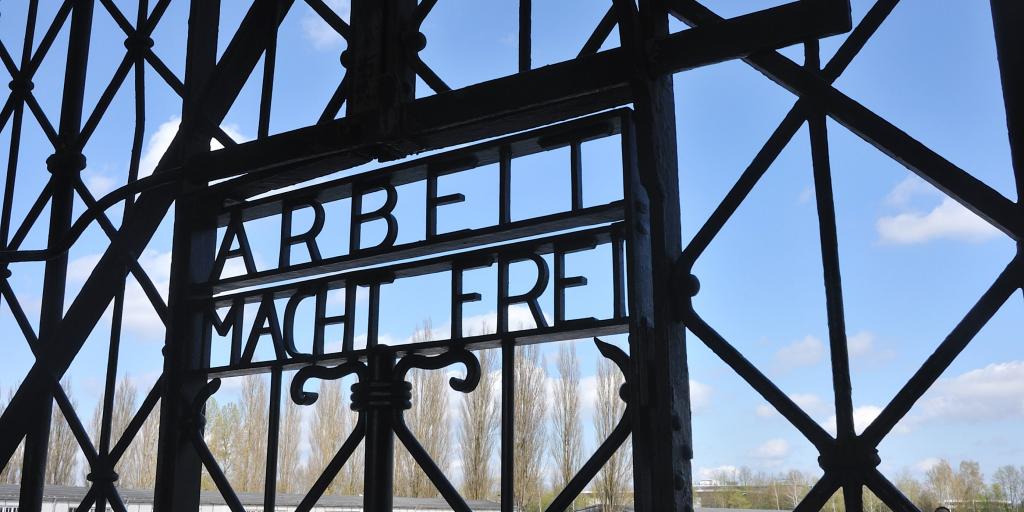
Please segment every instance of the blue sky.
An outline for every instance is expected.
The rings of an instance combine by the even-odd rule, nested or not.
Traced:
[[[862,429],[952,328],[1014,255],[1009,239],[831,120],[829,130],[857,423]],[[694,302],[699,313],[823,425],[833,416],[820,257],[806,128],[801,130],[694,267],[703,287]],[[1008,197],[1015,199],[988,2],[904,0],[835,86]],[[1024,415],[1024,346],[1020,342],[1021,296],[1016,293],[880,448],[885,473],[924,471],[935,458],[979,460],[986,471],[1024,459],[1017,433]],[[795,101],[795,97],[739,61],[682,73],[675,77],[683,240],[694,234]],[[716,468],[745,465],[769,471],[816,468],[814,448],[693,336],[688,337],[694,411],[695,478]],[[516,72],[516,3],[442,0],[423,25],[428,42],[422,58],[454,88]],[[343,73],[337,57],[345,45],[299,1],[282,26],[271,132],[281,132],[315,122]],[[534,61],[536,67],[574,57],[606,9],[607,1],[535,2]],[[125,86],[86,149],[89,165],[83,176],[94,194],[106,193],[125,181],[131,140],[132,90]],[[526,217],[567,206],[567,174],[564,155],[555,153],[514,164],[513,215]],[[447,322],[447,303],[424,299],[433,287],[447,288],[447,277],[442,274],[385,289],[381,332],[395,343],[407,339],[416,324],[429,317],[441,330]],[[120,373],[150,384],[160,372],[161,327],[136,285],[130,284]],[[469,228],[494,216],[494,169],[483,169],[441,181],[441,190],[466,192],[467,204],[442,208],[441,229]],[[150,169],[176,128],[181,101],[148,69],[145,168]],[[88,418],[101,392],[109,317],[100,323],[69,372],[83,417]],[[16,227],[48,177],[42,163],[52,150],[31,119],[25,127],[13,217]],[[122,35],[102,8],[97,10],[86,107],[93,105],[123,54]],[[585,146],[586,201],[598,204],[620,197],[615,140]],[[588,288],[569,291],[570,312],[607,312],[607,255],[596,253],[569,260],[592,280]],[[156,53],[181,77],[187,3],[175,1],[154,34]],[[53,123],[57,123],[66,29],[37,74],[35,93]],[[32,362],[6,304],[0,307],[7,370],[0,377],[0,388],[16,386]],[[240,141],[255,137],[261,73],[256,71],[225,120],[224,130]],[[72,249],[68,291],[76,294],[107,240],[94,226]],[[41,264],[16,264],[10,281],[30,316],[38,315]],[[168,219],[140,260],[160,287],[165,287],[171,243]],[[20,54],[23,6],[5,6],[0,37],[14,55]],[[465,312],[482,320],[493,314],[493,277],[484,272],[466,279],[486,297]],[[779,4],[777,0],[711,0],[705,4],[725,16]],[[259,234],[267,222],[250,228],[258,263],[268,264],[277,256],[275,242]],[[223,2],[222,48],[242,17],[242,2]],[[589,342],[580,342],[587,396],[591,396],[597,355]],[[41,248],[45,240],[45,221],[34,230],[24,247]],[[414,218],[422,209],[402,196],[397,211]],[[844,36],[823,40],[823,60],[830,56]],[[40,20],[52,20],[56,2],[41,2]],[[871,3],[853,0],[855,22]],[[0,150],[9,148],[10,126],[0,133]],[[800,63],[803,49],[794,46],[783,52]],[[131,20],[135,15],[130,1],[118,1]],[[535,187],[536,178],[554,175],[549,186]],[[550,289],[542,303],[550,316]],[[119,223],[120,207],[108,211]],[[543,348],[549,359],[557,347]]]

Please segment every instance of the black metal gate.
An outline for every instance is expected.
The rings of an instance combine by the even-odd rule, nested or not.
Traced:
[[[413,368],[437,370],[459,363],[466,374],[450,382],[455,391],[472,392],[482,375],[474,350],[499,347],[502,355],[501,509],[512,510],[514,352],[520,344],[591,337],[625,377],[626,414],[548,509],[565,509],[632,433],[635,509],[645,511],[692,509],[690,407],[683,329],[693,332],[814,444],[825,474],[798,508],[816,511],[841,487],[849,510],[860,510],[863,485],[896,511],[916,509],[879,471],[876,447],[1011,294],[1022,285],[1018,256],[872,424],[859,436],[854,428],[825,118],[830,116],[1019,242],[1022,231],[1021,208],[832,86],[899,1],[878,0],[857,27],[852,28],[848,0],[800,0],[727,20],[693,0],[614,0],[575,59],[531,70],[531,0],[519,0],[518,74],[453,90],[420,58],[427,41],[419,29],[438,0],[353,0],[348,23],[322,0],[303,0],[346,42],[344,79],[310,126],[272,135],[269,130],[279,27],[297,1],[255,0],[219,55],[220,0],[190,0],[184,77],[178,78],[155,48],[152,33],[173,0],[139,0],[134,23],[114,0],[63,0],[50,20],[39,20],[40,0],[30,0],[20,57],[0,43],[0,59],[12,79],[0,121],[11,133],[0,233],[5,272],[0,291],[37,360],[0,419],[0,460],[7,462],[25,439],[21,510],[40,510],[52,402],[63,412],[88,462],[91,487],[80,508],[124,510],[113,468],[159,402],[161,423],[155,499],[156,510],[198,510],[201,468],[205,467],[232,510],[244,510],[203,438],[203,407],[225,376],[270,372],[271,387],[264,511],[274,510],[282,372],[298,369],[289,394],[298,403],[311,404],[317,396],[302,389],[307,380],[357,376],[351,397],[358,424],[297,509],[309,511],[359,443],[365,443],[365,510],[391,510],[395,439],[404,446],[454,510],[470,508],[406,426],[403,413],[415,399],[405,375]],[[805,121],[810,128],[839,435],[828,433],[699,316],[690,302],[700,289],[693,264]],[[672,73],[739,58],[800,98],[695,237],[681,240]],[[165,324],[164,371],[119,439],[111,437],[111,413],[127,277],[133,277]],[[451,339],[391,347],[377,343],[380,285],[438,271],[451,273]],[[570,151],[571,210],[515,222],[509,213],[509,169],[515,158],[563,148]],[[91,138],[120,89],[134,88],[134,127],[128,175],[124,185],[97,199],[81,179]],[[112,300],[113,314],[101,436],[91,439],[59,382]],[[464,199],[458,195],[438,195],[437,178],[490,164],[500,166],[499,217],[492,227],[438,234],[436,209]],[[1024,192],[1020,135],[1024,8],[1013,0],[991,0],[1019,194]],[[582,282],[564,271],[565,254],[610,245],[614,308],[610,318],[565,319],[564,291]],[[181,98],[181,126],[151,176],[140,178],[148,70]],[[621,141],[623,198],[605,205],[583,206],[580,149],[586,141],[613,136]],[[17,172],[40,172],[18,161],[24,123],[36,123],[54,149],[45,164],[52,176],[18,225],[12,218]],[[91,111],[85,110],[86,78],[95,18],[108,17],[124,34],[124,58]],[[462,335],[462,307],[480,296],[463,288],[462,271],[494,264],[498,270],[498,328],[495,334]],[[65,26],[70,26],[63,84],[59,120],[51,120],[39,105],[34,77]],[[263,65],[257,139],[239,144],[219,126],[258,65]],[[65,301],[69,249],[94,225],[109,239],[109,246],[76,297]],[[173,204],[173,250],[167,302],[137,261]],[[396,241],[395,188],[416,181],[426,183],[425,234],[416,242]],[[324,225],[324,204],[341,198],[352,201],[350,251],[340,256],[320,257],[315,238]],[[258,270],[253,263],[243,222],[281,215],[281,256],[273,270]],[[38,333],[6,280],[19,262],[45,262]],[[384,162],[470,143],[476,144],[267,197],[261,194],[374,161]],[[367,289],[367,343],[356,347],[352,333],[357,301],[346,299],[344,314],[328,315],[325,304],[329,290],[352,296]],[[304,302],[316,307],[311,351],[299,351],[291,334],[296,309]],[[509,266],[518,261],[534,263],[539,280],[529,292],[510,295]],[[20,247],[48,206],[48,244],[37,251]],[[508,328],[507,311],[515,303],[529,307],[537,327],[519,331]],[[821,65],[817,39],[851,30],[833,59]],[[360,227],[373,220],[387,224],[382,243],[363,247]],[[550,278],[555,294],[554,320],[549,324],[535,303]],[[210,365],[214,333],[230,340],[230,359],[223,365]],[[344,325],[341,351],[325,351],[323,327]],[[293,234],[291,216],[301,208],[314,212],[313,225],[306,233]],[[774,50],[799,42],[806,52],[801,66]],[[254,362],[255,344],[268,335],[276,357]],[[629,354],[595,337],[628,332]],[[382,207],[364,212],[362,197],[380,191],[387,197]],[[238,277],[219,278],[226,263],[239,258],[246,270]],[[258,312],[245,338],[242,312],[248,303]],[[291,246],[307,248],[310,262],[290,262]],[[622,45],[598,51],[615,29]],[[670,34],[669,16],[691,28]],[[122,204],[123,219],[116,223],[107,210]],[[417,78],[432,90],[416,95]],[[75,200],[85,203],[85,212],[74,216]],[[554,257],[553,273],[542,257]]]

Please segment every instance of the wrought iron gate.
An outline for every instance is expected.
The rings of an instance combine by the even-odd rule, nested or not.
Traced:
[[[500,347],[502,358],[501,498],[503,510],[512,510],[513,357],[518,344],[629,332],[629,353],[596,339],[599,349],[625,375],[626,414],[548,510],[564,510],[631,433],[636,510],[690,510],[692,448],[684,328],[695,334],[814,444],[825,473],[798,509],[817,510],[841,487],[849,510],[862,510],[861,489],[865,485],[894,510],[916,509],[879,471],[876,446],[1022,282],[1018,255],[875,421],[861,435],[855,435],[825,118],[833,118],[1019,242],[1022,231],[1021,208],[832,86],[899,1],[878,0],[858,25],[852,28],[848,0],[801,0],[726,20],[694,0],[614,0],[575,59],[531,70],[531,0],[519,0],[518,74],[452,90],[420,55],[427,42],[420,28],[438,0],[353,1],[348,22],[321,0],[303,0],[347,42],[340,61],[346,72],[329,101],[304,128],[270,134],[278,28],[296,3],[292,0],[254,0],[219,55],[220,0],[190,0],[183,77],[177,76],[154,41],[154,30],[174,0],[138,0],[134,22],[114,0],[63,0],[50,19],[39,19],[40,0],[29,0],[20,57],[9,50],[11,34],[3,34],[0,59],[12,80],[0,121],[11,133],[0,231],[4,269],[0,291],[37,360],[0,420],[0,460],[8,461],[25,439],[21,510],[40,510],[51,404],[55,402],[69,422],[90,467],[90,490],[80,507],[123,510],[113,467],[159,403],[161,420],[155,503],[158,510],[197,510],[201,471],[204,466],[233,510],[243,509],[203,438],[203,407],[225,375],[271,373],[265,510],[273,510],[282,371],[299,369],[289,394],[298,403],[311,404],[317,396],[302,389],[309,379],[359,378],[351,393],[359,422],[298,509],[308,510],[361,441],[366,443],[365,509],[390,511],[395,438],[406,447],[455,511],[469,507],[406,426],[402,413],[415,400],[405,376],[413,368],[436,370],[459,363],[466,371],[451,387],[469,393],[481,377],[474,350]],[[692,266],[805,121],[810,128],[839,435],[828,434],[699,315],[690,302],[700,289]],[[672,74],[730,59],[741,59],[800,98],[695,237],[681,241]],[[112,437],[110,411],[117,373],[126,279],[134,278],[166,326],[163,372],[119,440]],[[380,284],[436,271],[452,274],[451,339],[394,347],[377,344]],[[560,148],[571,151],[572,208],[564,212],[518,222],[509,215],[509,169],[514,158]],[[81,179],[93,136],[119,90],[134,89],[134,124],[129,171],[122,186],[97,199]],[[113,313],[101,436],[91,440],[59,382],[112,300]],[[436,209],[464,198],[437,194],[437,177],[496,163],[501,170],[499,220],[485,229],[438,234]],[[1024,193],[1019,91],[1022,86],[1024,8],[1013,0],[991,0],[1019,193]],[[611,245],[614,313],[606,319],[566,320],[559,293],[582,282],[564,271],[565,253]],[[582,204],[580,147],[588,140],[611,136],[621,141],[624,197],[604,206]],[[151,176],[140,177],[147,89],[154,75],[181,98],[181,126]],[[498,331],[492,335],[462,336],[462,306],[480,296],[463,289],[461,271],[495,264],[499,271]],[[124,57],[90,111],[85,103],[90,46],[97,17],[109,18],[124,35]],[[24,125],[37,126],[53,149],[45,164],[51,176],[18,224],[14,219],[17,173],[40,171],[18,158]],[[240,144],[219,126],[258,65],[263,66],[257,139]],[[426,182],[426,234],[417,242],[396,242],[395,187],[414,182]],[[99,228],[110,243],[76,298],[65,300],[69,252],[91,226]],[[173,204],[173,249],[168,301],[137,261]],[[50,119],[37,99],[44,86],[32,80],[67,25],[68,41],[59,119]],[[316,246],[326,203],[344,198],[352,201],[350,252],[322,258]],[[273,270],[255,269],[243,222],[275,215],[282,216],[282,254]],[[38,333],[7,280],[22,262],[45,263]],[[344,314],[326,314],[326,294],[333,289],[352,294],[368,289],[368,334],[365,346],[355,346],[352,331],[356,300],[346,300]],[[471,143],[477,144],[274,195],[262,194],[374,161],[382,162]],[[308,354],[297,349],[290,333],[296,309],[304,300],[316,305],[315,336]],[[522,261],[534,263],[539,277],[534,289],[510,296],[508,267]],[[507,311],[512,303],[529,306],[538,326],[520,332],[508,328]],[[22,244],[48,208],[48,242],[39,250],[23,249]],[[822,66],[817,39],[851,30],[835,56]],[[382,243],[363,248],[360,226],[375,219],[388,225]],[[557,297],[551,325],[535,305],[550,276]],[[224,365],[210,366],[214,333],[229,339],[230,356]],[[324,351],[323,326],[344,325],[341,352]],[[299,208],[314,211],[314,224],[306,233],[293,234],[291,217]],[[253,361],[254,344],[269,335],[276,355],[271,361]],[[801,42],[806,61],[800,66],[774,49]],[[382,191],[387,199],[378,210],[363,211],[361,197]],[[239,277],[219,278],[228,259],[241,259],[245,270]],[[258,308],[247,339],[243,336],[244,305]],[[291,246],[307,248],[311,262],[291,263]],[[622,45],[599,52],[613,30]],[[670,34],[670,15],[691,28]],[[119,223],[107,212],[119,204],[124,214]],[[554,255],[553,277],[540,255]],[[86,210],[75,216],[75,200],[83,202]],[[416,92],[417,78],[431,90]]]

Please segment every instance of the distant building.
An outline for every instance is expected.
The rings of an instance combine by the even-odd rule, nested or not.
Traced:
[[[44,504],[42,512],[74,512],[88,491],[89,487],[67,486],[47,486],[44,491]],[[359,496],[323,496],[312,510],[316,512],[362,512],[363,497]],[[394,512],[448,511],[452,510],[442,498],[409,498],[395,497],[394,502]],[[138,490],[118,489],[128,512],[148,512],[152,510],[153,490]],[[0,512],[18,512],[19,493],[20,489],[18,485],[0,485]],[[202,491],[200,497],[200,512],[230,512],[228,507],[219,493],[215,491]],[[238,497],[247,512],[263,512],[263,493],[239,493]],[[275,507],[277,512],[292,512],[305,496],[298,494],[278,494]],[[468,501],[470,508],[475,511],[500,511],[499,504],[487,501]]]

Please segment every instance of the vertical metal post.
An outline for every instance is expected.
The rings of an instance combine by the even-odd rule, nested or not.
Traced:
[[[668,33],[668,12],[663,0],[640,0],[638,10],[631,0],[616,0],[622,45],[630,50],[635,68],[631,79],[636,121],[623,135],[634,150],[623,156],[629,173],[626,185],[629,282],[631,330],[630,349],[635,385],[630,386],[634,429],[632,437],[635,509],[639,512],[692,510],[691,475],[692,444],[687,360],[683,326],[675,312],[677,276],[673,266],[681,253],[681,234],[672,74],[655,74],[647,67],[649,42]]]
[[[826,115],[824,108],[815,98],[806,98],[810,104],[808,121],[823,270],[830,345],[830,352],[837,424],[837,441],[840,446],[849,446],[850,454],[855,451],[856,436],[853,414],[852,391],[848,352],[834,201],[831,175]],[[841,476],[846,510],[861,510],[863,506],[863,480],[852,470]],[[821,74],[819,40],[813,39],[805,42],[805,68],[810,73]]]
[[[352,0],[350,14],[352,30],[347,49],[342,55],[342,62],[347,69],[346,78],[349,88],[347,113],[376,111],[379,133],[394,134],[402,130],[401,105],[415,99],[415,71],[410,64],[415,50],[411,43],[417,39],[418,34],[415,30],[416,0],[396,0],[385,2],[374,0]],[[394,455],[394,437],[392,425],[393,406],[383,407],[369,403],[366,410],[366,425],[364,481],[364,510],[390,512],[393,504]],[[375,387],[392,381],[396,354],[386,347],[378,345],[368,358],[369,372],[368,390],[372,393]],[[406,151],[401,148],[381,147],[374,156],[380,159],[404,157]],[[375,323],[371,317],[370,326]]]
[[[274,512],[275,508],[278,471],[278,454],[280,422],[282,375],[282,370],[281,366],[275,366],[271,372],[271,383],[268,424],[268,434],[266,456],[264,503],[263,512]]]
[[[382,388],[390,390],[395,362],[395,353],[381,344],[368,357],[369,377],[367,389],[370,396],[367,396],[364,483],[364,510],[391,512],[393,504],[394,455],[394,441],[393,428],[391,423],[394,413],[392,408],[394,404],[386,404],[374,403],[378,400],[388,400],[388,396],[374,397],[373,392]]]
[[[160,429],[154,508],[157,512],[198,510],[201,473],[201,462],[189,439],[190,403],[207,379],[195,370],[205,367],[209,357],[201,314],[192,308],[189,299],[196,284],[206,281],[213,267],[216,236],[216,227],[213,213],[208,206],[190,198],[195,190],[206,186],[206,182],[187,169],[174,210],[173,244],[169,298],[169,321],[164,349],[164,387],[161,400]],[[192,0],[190,10],[184,97],[180,130],[183,140],[179,162],[184,162],[189,156],[208,151],[211,137],[208,125],[203,119],[206,113],[196,111],[202,95],[215,68],[220,7],[220,0]]]
[[[514,339],[505,337],[502,341],[501,350],[502,381],[501,396],[501,455],[500,472],[501,480],[500,485],[501,507],[502,512],[512,512],[514,508],[514,473],[515,405],[514,401],[515,393],[515,346]]]
[[[518,68],[519,72],[529,71],[532,67],[532,0],[519,0],[519,8],[518,19],[519,23],[518,30]]]
[[[401,121],[398,109],[401,104],[413,100],[415,96],[415,71],[409,62],[414,50],[411,44],[418,33],[412,33],[415,27],[416,0],[394,0],[386,2],[375,0],[351,0],[351,37],[348,43],[348,49],[342,54],[342,61],[347,69],[346,79],[350,86],[347,111],[351,113],[357,112],[378,111],[381,133],[393,133],[401,128]]]
[[[92,0],[84,0],[76,4],[72,14],[57,146],[54,153],[47,160],[47,168],[52,175],[50,183],[52,194],[49,226],[48,247],[58,246],[65,237],[71,225],[74,201],[74,186],[78,178],[77,174],[85,168],[85,158],[79,147],[79,141],[94,5]],[[45,484],[52,403],[52,392],[48,389],[34,399],[40,404],[36,418],[27,433],[20,496],[19,511],[39,512],[43,505],[43,489]],[[68,260],[67,252],[49,260],[45,264],[40,320],[40,339],[48,339],[63,318]]]
[[[1024,5],[1014,0],[991,0],[991,6],[1005,108],[1012,162],[1016,183],[1018,204],[1024,211],[1024,32]],[[1018,254],[1024,254],[1024,242],[1018,242]]]

